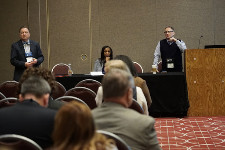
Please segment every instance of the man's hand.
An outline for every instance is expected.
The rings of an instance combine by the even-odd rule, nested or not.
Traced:
[[[33,61],[31,62],[32,64],[33,65],[37,63],[37,59],[33,58]]]
[[[32,67],[34,65],[30,62],[26,62],[25,65],[26,68]]]
[[[168,40],[172,42],[176,42],[178,40],[176,38],[172,37]]]

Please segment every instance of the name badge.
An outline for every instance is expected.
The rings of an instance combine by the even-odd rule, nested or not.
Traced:
[[[32,57],[32,52],[27,52],[26,54],[25,52],[25,57]]]

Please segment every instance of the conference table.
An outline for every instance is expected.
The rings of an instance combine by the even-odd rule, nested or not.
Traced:
[[[169,72],[165,73],[159,73],[155,74],[149,73],[144,73],[138,74],[138,76],[145,80],[149,89],[152,100],[152,104],[149,109],[149,114],[154,117],[183,117],[187,116],[187,112],[189,107],[188,94],[186,79],[185,73],[181,72]],[[56,80],[59,82],[68,90],[74,87],[80,81],[86,79],[93,79],[101,82],[103,75],[93,75],[95,76],[88,74],[74,74],[71,76],[56,77]]]

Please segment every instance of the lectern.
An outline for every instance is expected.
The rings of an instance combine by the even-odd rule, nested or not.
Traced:
[[[186,50],[185,55],[185,67],[186,77],[188,89],[188,94],[190,106],[188,113],[188,116],[225,116],[225,48],[215,48],[213,49],[190,49]]]

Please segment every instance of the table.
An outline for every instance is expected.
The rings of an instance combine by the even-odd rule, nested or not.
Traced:
[[[149,109],[149,114],[154,117],[182,117],[187,116],[187,113],[189,106],[187,87],[185,73],[181,72],[170,72],[166,73],[159,73],[155,74],[149,73],[144,73],[137,75],[140,77],[145,80],[147,84],[150,91],[151,97],[153,102]],[[67,91],[68,90],[73,87],[80,81],[86,79],[94,79],[101,82],[103,76],[100,75],[96,76],[80,74],[73,74],[75,75],[64,77],[56,77],[56,80],[62,84],[63,84]]]

